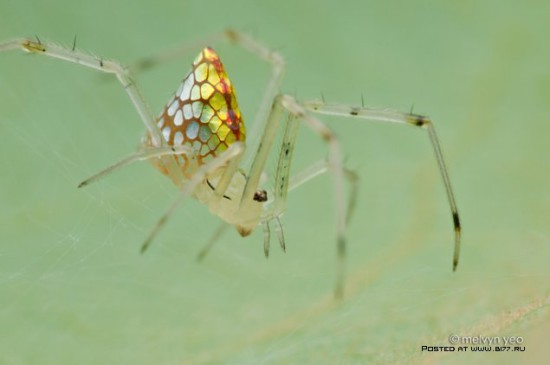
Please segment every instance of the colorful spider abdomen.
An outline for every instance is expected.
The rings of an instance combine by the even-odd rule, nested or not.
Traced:
[[[234,89],[216,52],[212,48],[208,47],[202,50],[193,63],[191,71],[183,81],[173,97],[166,105],[157,120],[157,124],[165,141],[171,146],[179,146],[186,145],[193,148],[198,167],[216,157],[228,148],[233,142],[238,141],[244,142],[246,135],[245,128],[238,105]],[[188,177],[194,172],[189,171],[189,161],[188,156],[175,156],[176,161],[184,174]],[[158,159],[152,161],[154,166],[166,175],[169,173]],[[148,135],[145,144],[151,146],[151,139]]]

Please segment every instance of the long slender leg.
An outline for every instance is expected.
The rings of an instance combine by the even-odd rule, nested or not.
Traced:
[[[226,222],[222,222],[216,230],[210,239],[207,243],[201,250],[197,256],[197,261],[202,261],[210,251],[213,246],[218,240],[226,230],[229,226]]]
[[[296,102],[294,98],[288,95],[282,95],[278,97],[277,102],[297,118],[303,121],[310,129],[321,137],[327,144],[329,148],[329,165],[333,173],[334,188],[336,209],[337,233],[337,274],[335,292],[336,299],[343,297],[346,254],[346,214],[347,210],[344,195],[344,189],[343,182],[345,175],[342,160],[342,156],[339,142],[333,132],[324,124],[319,120],[307,113],[306,109]]]
[[[197,51],[225,37],[225,32],[221,32],[180,44],[173,48],[148,56],[139,59],[129,65],[130,69],[136,72],[142,72],[151,69],[160,64],[189,54]]]
[[[267,259],[269,255],[270,241],[271,231],[269,223],[269,221],[265,221],[262,225],[263,226],[264,240],[264,254]]]
[[[250,207],[252,197],[258,186],[259,181],[278,129],[283,111],[286,110],[296,118],[301,120],[324,140],[329,145],[329,166],[333,171],[336,205],[337,235],[337,248],[338,264],[335,295],[338,298],[342,297],[346,242],[345,236],[346,228],[346,203],[344,198],[343,185],[344,173],[339,143],[333,133],[322,122],[308,114],[306,110],[289,95],[279,95],[274,101],[269,115],[268,122],[264,130],[254,159],[252,163],[238,212],[247,212]]]
[[[280,244],[281,249],[286,253],[286,247],[285,243],[283,230],[282,225],[278,216],[268,219],[262,220],[261,225],[262,223],[264,234],[264,253],[266,258],[268,258],[269,254],[271,234],[271,230],[270,223],[272,219],[275,220],[276,226],[275,230]]]
[[[279,102],[275,100],[272,105],[270,113],[268,117],[266,127],[263,131],[263,133],[259,139],[259,144],[250,168],[246,185],[242,196],[239,210],[243,211],[247,211],[249,207],[252,203],[253,197],[259,184],[267,160],[280,126],[280,122],[283,112],[283,108]]]
[[[244,144],[241,142],[234,142],[229,148],[216,158],[203,165],[197,170],[186,184],[182,188],[180,193],[174,202],[169,207],[161,217],[142,245],[141,252],[145,252],[153,240],[163,227],[175,210],[181,203],[184,199],[192,194],[200,183],[202,183],[208,174],[224,166],[229,163],[229,165],[225,167],[223,175],[233,176],[239,165],[230,163],[234,159],[238,159],[242,154],[244,150]],[[220,191],[220,194],[223,195],[225,191]],[[217,193],[219,188],[215,189]]]
[[[277,228],[277,236],[281,247],[285,252],[286,248],[282,226],[278,217],[283,213],[285,208],[288,189],[290,167],[296,138],[298,130],[299,123],[292,114],[289,114],[286,122],[284,134],[279,155],[275,177],[275,186],[273,194],[274,197],[267,202],[265,206],[272,205],[268,211],[262,215],[262,223],[264,227],[264,251],[268,257],[270,241],[270,221],[276,218]]]
[[[294,175],[290,176],[288,187],[288,191],[290,192],[303,185],[315,178],[329,171],[330,169],[330,165],[326,159],[321,159],[304,169]],[[347,207],[348,207],[346,215],[346,223],[348,223],[353,215],[355,209],[358,193],[358,182],[359,178],[356,172],[345,167],[343,167],[344,171],[344,176],[349,183],[350,189]],[[286,208],[286,201],[279,203],[279,206],[283,206],[277,210],[273,209],[266,217],[265,219],[272,219],[281,215]],[[275,200],[278,198],[275,195]],[[274,200],[273,204],[276,205]]]
[[[273,216],[279,217],[285,209],[289,183],[290,179],[290,170],[294,149],[296,139],[300,122],[291,114],[289,114],[281,146],[275,177],[275,183],[273,209]]]
[[[290,170],[299,124],[300,122],[290,113],[286,122],[284,134],[281,145],[275,177],[274,199],[269,202],[273,204],[261,220],[268,222],[273,219],[277,219],[277,236],[282,249],[285,250],[285,242],[280,217],[286,209],[287,194],[289,190],[289,184],[293,182],[290,174]],[[346,215],[346,220],[349,221],[355,206],[357,191],[357,175],[353,172],[344,168],[344,176],[350,184],[351,188]],[[302,183],[328,170],[329,166],[326,160],[322,160],[308,168],[305,175],[302,175]]]
[[[271,215],[274,217],[280,216],[286,208],[287,192],[306,182],[315,177],[328,171],[330,167],[326,160],[320,160],[299,173],[295,176],[290,176],[290,165],[292,160],[294,148],[298,130],[299,122],[290,115],[285,131],[280,152],[276,173],[275,182],[274,201]],[[348,209],[346,216],[348,221],[354,209],[357,193],[357,185],[358,177],[356,173],[344,167],[344,176],[348,181],[351,187]]]
[[[161,147],[166,145],[153,116],[138,87],[133,77],[127,69],[115,61],[102,59],[82,52],[77,50],[63,47],[53,43],[24,38],[0,43],[0,52],[18,49],[21,49],[30,53],[42,55],[76,64],[105,73],[115,75],[125,90],[151,136],[153,145],[157,147]],[[171,178],[177,183],[183,181],[183,175],[181,171],[177,166],[173,158],[164,158],[163,162],[169,171]]]
[[[264,226],[264,252],[269,253],[269,244],[271,237],[271,230],[268,223],[275,219],[276,226],[275,229],[282,251],[286,251],[286,247],[283,228],[280,218],[286,208],[286,201],[287,193],[280,194],[275,193],[273,199],[265,204],[272,205],[268,211],[262,215],[262,223]],[[287,190],[291,191],[320,175],[329,171],[330,167],[326,160],[320,160],[300,172],[296,175],[289,178],[286,175],[286,179],[289,180]],[[355,172],[344,167],[344,176],[350,185],[350,190],[347,207],[346,218],[346,224],[348,224],[354,212],[357,199],[358,183],[359,178]],[[282,184],[283,174],[278,171],[276,175],[281,176],[281,180],[276,180],[275,185]]]
[[[255,116],[250,135],[248,146],[250,152],[244,157],[244,164],[247,165],[252,162],[255,156],[254,153],[257,149],[260,142],[260,133],[265,129],[269,119],[270,109],[279,91],[285,72],[285,63],[283,57],[278,53],[271,50],[251,37],[235,30],[229,29],[224,33],[228,39],[255,55],[259,58],[271,64],[271,74],[263,95],[262,100]]]
[[[395,123],[419,127],[427,130],[444,184],[451,212],[455,235],[454,251],[452,265],[453,271],[456,270],[459,260],[460,249],[461,227],[458,211],[446,166],[441,149],[439,141],[433,123],[428,117],[412,114],[402,113],[393,111],[362,107],[354,107],[342,104],[329,104],[319,101],[307,101],[300,103],[303,107],[313,112],[321,114],[365,119],[371,121],[377,121]]]
[[[278,215],[275,219],[276,225],[276,234],[277,234],[280,245],[283,252],[286,252],[286,246],[284,236],[283,227],[279,217]]]
[[[194,152],[192,148],[187,146],[178,146],[170,147],[155,147],[142,150],[136,152],[100,171],[83,181],[77,187],[80,188],[86,186],[101,179],[115,171],[120,169],[136,161],[141,161],[157,157],[175,155],[186,155],[191,158],[194,156]]]

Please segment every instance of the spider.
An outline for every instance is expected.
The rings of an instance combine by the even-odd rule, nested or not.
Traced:
[[[177,186],[180,193],[154,226],[140,249],[144,252],[184,198],[192,197],[208,206],[210,212],[220,218],[223,222],[199,255],[201,259],[227,226],[233,225],[242,237],[249,235],[257,226],[262,225],[264,233],[264,254],[268,257],[271,233],[270,224],[274,224],[280,246],[285,251],[285,242],[280,219],[286,208],[287,192],[328,171],[332,172],[335,198],[337,255],[336,298],[343,294],[346,247],[346,225],[354,207],[357,175],[343,166],[340,144],[334,133],[314,115],[318,114],[403,124],[426,130],[432,145],[445,188],[452,216],[455,238],[452,268],[456,270],[459,258],[461,227],[457,208],[438,139],[432,122],[427,116],[341,104],[332,104],[317,100],[298,101],[295,97],[278,92],[285,69],[285,62],[278,53],[270,50],[249,36],[234,30],[227,30],[222,34],[226,40],[239,46],[271,65],[271,74],[255,119],[247,148],[245,143],[247,134],[233,86],[217,53],[210,47],[203,48],[194,61],[191,70],[157,118],[153,115],[139,90],[131,71],[117,62],[96,57],[72,48],[28,38],[14,40],[0,43],[0,52],[18,49],[70,62],[116,76],[133,104],[146,128],[139,150],[80,183],[82,187],[100,179],[112,172],[137,161],[147,160]],[[328,156],[291,177],[290,169],[299,126],[302,122],[328,145]],[[283,134],[277,161],[274,188],[268,192],[262,187],[265,165],[279,131]],[[145,69],[163,56],[145,60],[138,65]],[[345,179],[351,186],[348,202],[344,193]]]

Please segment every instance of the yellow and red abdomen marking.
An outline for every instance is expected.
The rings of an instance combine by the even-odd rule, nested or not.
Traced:
[[[187,145],[193,148],[198,164],[201,165],[216,157],[224,151],[235,141],[245,141],[246,133],[233,86],[225,71],[224,67],[215,51],[208,47],[201,51],[193,63],[191,71],[183,81],[173,98],[168,103],[157,120],[158,125],[164,139],[168,145],[175,146]],[[189,166],[187,157],[175,158],[186,177],[193,173],[187,170]],[[169,174],[159,160],[154,160],[153,163],[162,173]],[[146,141],[147,146],[151,146],[151,140],[149,136]]]

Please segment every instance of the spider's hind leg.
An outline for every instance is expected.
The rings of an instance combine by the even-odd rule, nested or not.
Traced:
[[[203,260],[207,255],[215,244],[221,237],[225,232],[229,226],[226,222],[222,222],[218,227],[207,243],[206,243],[198,254],[196,258],[199,262]]]

